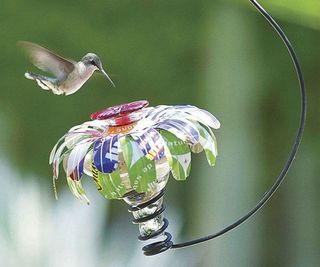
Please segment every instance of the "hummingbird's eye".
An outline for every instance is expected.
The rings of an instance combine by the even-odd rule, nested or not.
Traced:
[[[92,60],[89,62],[93,65],[97,65],[96,64],[94,60]]]

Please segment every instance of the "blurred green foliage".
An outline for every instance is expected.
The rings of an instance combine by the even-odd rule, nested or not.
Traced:
[[[189,103],[209,110],[221,120],[222,128],[217,134],[220,151],[216,168],[212,169],[202,163],[204,159],[200,156],[193,158],[192,177],[184,183],[169,182],[168,202],[179,208],[185,217],[184,238],[207,233],[213,228],[218,228],[228,223],[251,207],[271,183],[283,165],[294,136],[298,121],[298,109],[299,97],[294,70],[285,49],[269,26],[247,1],[212,1],[208,0],[190,1],[158,1],[152,0],[130,1],[68,1],[2,0],[0,12],[0,57],[1,87],[0,108],[1,150],[17,167],[22,173],[34,173],[43,178],[39,183],[50,182],[51,170],[48,164],[48,155],[53,145],[70,127],[89,119],[90,113],[111,105],[141,99],[148,99],[151,105]],[[300,57],[307,81],[309,100],[309,117],[305,138],[295,165],[291,170],[289,180],[259,216],[226,237],[193,250],[202,259],[203,267],[216,260],[218,266],[311,266],[319,260],[319,248],[320,237],[314,229],[317,225],[319,205],[317,192],[310,189],[319,188],[318,176],[320,172],[318,155],[320,148],[319,136],[320,62],[319,44],[320,40],[320,5],[318,0],[260,1],[274,13],[292,40]],[[89,51],[99,55],[117,87],[113,89],[103,76],[95,74],[77,94],[67,97],[56,96],[39,88],[35,83],[25,79],[22,74],[27,70],[36,70],[16,47],[17,40],[26,40],[38,43],[68,57],[78,60]],[[187,192],[191,198],[183,198]]]

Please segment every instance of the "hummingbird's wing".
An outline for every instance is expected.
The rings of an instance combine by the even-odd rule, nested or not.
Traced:
[[[35,66],[44,71],[50,72],[55,75],[58,79],[62,79],[68,75],[68,74],[74,70],[76,62],[66,59],[55,53],[43,47],[34,43],[25,41],[19,41],[17,44],[23,48],[26,51],[32,62]]]

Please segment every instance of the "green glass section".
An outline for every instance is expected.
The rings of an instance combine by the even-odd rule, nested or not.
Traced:
[[[127,166],[129,176],[132,188],[139,193],[146,192],[148,189],[148,185],[156,181],[156,171],[155,162],[150,160],[146,158],[136,142],[130,137],[125,137],[120,140],[120,145],[123,152],[124,160]]]
[[[185,142],[178,138],[176,136],[169,132],[164,130],[158,130],[165,141],[168,148],[172,156],[171,171],[171,172],[173,176],[176,180],[186,180],[190,173],[191,167],[191,155],[189,147]]]
[[[96,178],[97,176],[97,180],[96,183],[99,191],[105,198],[110,199],[118,199],[122,198],[126,191],[124,183],[121,178],[119,172],[120,171],[115,171],[111,174],[98,172]]]
[[[197,127],[199,131],[200,135],[200,144],[203,149],[204,149],[207,160],[210,166],[214,166],[216,161],[217,151],[217,145],[216,140],[212,132],[211,131],[211,135],[207,130],[207,129],[199,124],[198,123]]]

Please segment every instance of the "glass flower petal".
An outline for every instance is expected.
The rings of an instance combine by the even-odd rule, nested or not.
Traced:
[[[133,138],[138,144],[143,153],[148,159],[153,160],[160,160],[164,155],[164,145],[163,140],[160,135],[155,129],[151,128],[150,128],[146,131],[141,133],[141,132],[132,133],[131,135]]]
[[[198,124],[197,126],[199,130],[200,134],[200,143],[195,146],[191,147],[193,153],[199,153],[203,150],[205,151],[206,157],[208,162],[210,166],[214,166],[215,164],[216,158],[218,154],[217,147],[217,145],[215,137],[213,134],[208,132],[207,128],[202,126],[203,125]],[[198,145],[202,148],[199,150],[197,150],[196,147]]]
[[[191,167],[191,155],[189,147],[186,143],[168,131],[162,130],[160,133],[165,140],[168,148],[172,156],[172,167],[171,165],[172,170],[171,170],[173,177],[177,180],[184,180],[189,176]]]
[[[74,180],[80,181],[83,175],[84,171],[84,162],[85,158],[83,158],[78,164],[74,170],[70,173],[70,178]]]
[[[147,158],[143,153],[140,147],[132,137],[126,137],[122,139],[121,148],[123,152],[124,160],[128,169],[128,172],[131,183],[133,189],[140,193],[148,191],[148,185],[151,183],[156,181],[156,171],[155,162]]]
[[[77,198],[84,203],[88,204],[90,203],[87,197],[80,181],[74,180],[69,177],[67,177],[68,187],[69,185],[70,190],[76,198]]]
[[[73,171],[74,171],[81,161],[84,161],[84,159],[89,149],[92,144],[92,139],[90,139],[81,142],[74,146],[74,147],[69,155],[66,168],[67,168],[66,173],[68,177]]]
[[[190,122],[189,121],[180,119],[181,120],[175,119],[168,119],[164,121],[157,124],[156,127],[157,128],[163,129],[168,131],[175,135],[184,141],[188,141],[192,144],[199,142],[199,133],[197,128]]]
[[[197,107],[189,105],[179,105],[174,107],[177,111],[177,113],[183,116],[183,113],[185,118],[200,122],[210,127],[215,129],[219,129],[220,127],[220,123],[216,117],[214,116],[209,112],[205,110],[197,108]]]
[[[126,191],[125,185],[120,176],[119,171],[115,171],[112,173],[105,173],[99,172],[93,165],[94,170],[92,172],[94,181],[96,182],[97,188],[103,196],[109,199],[118,199],[122,198]]]
[[[98,171],[105,173],[111,173],[117,169],[118,165],[118,135],[114,135],[116,136],[109,137],[105,139],[98,139],[94,144],[94,163]]]

